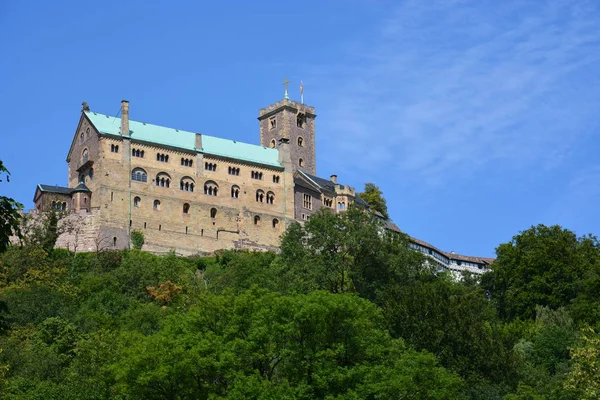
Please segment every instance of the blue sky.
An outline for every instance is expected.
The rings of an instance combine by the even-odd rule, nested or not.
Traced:
[[[258,144],[257,110],[281,98],[283,78],[290,78],[290,96],[299,99],[298,81],[304,81],[305,102],[317,107],[317,166],[320,177],[336,173],[340,181],[362,189],[364,182],[374,181],[384,192],[392,218],[403,230],[444,250],[493,257],[495,247],[535,223],[559,224],[580,234],[600,233],[600,136],[600,2],[580,0],[493,1],[481,0],[402,1],[208,2],[102,1],[0,2],[0,117],[0,157],[13,174],[10,184],[2,183],[0,190],[31,208],[36,183],[66,185],[67,173],[66,155],[79,118],[82,101],[87,101],[93,111],[116,115],[122,98],[130,101],[132,119]]]

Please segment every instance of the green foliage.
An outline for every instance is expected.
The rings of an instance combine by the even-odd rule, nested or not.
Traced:
[[[582,294],[581,288],[587,285],[592,289],[598,288],[598,268],[600,268],[600,250],[597,240],[593,237],[577,238],[574,233],[558,226],[547,227],[543,225],[538,225],[513,237],[511,242],[500,245],[497,249],[497,259],[493,265],[493,271],[484,281],[485,287],[491,292],[501,316],[508,318],[534,318],[536,306],[545,306],[555,309],[568,306]],[[598,310],[596,303],[594,309]]]
[[[133,248],[137,250],[141,250],[143,246],[145,241],[145,237],[143,232],[138,230],[135,230],[131,232],[131,241]]]
[[[385,231],[372,214],[351,207],[346,213],[318,212],[305,225],[292,224],[282,239],[281,252],[220,251],[214,258],[185,258],[174,255],[157,256],[135,250],[74,253],[63,250],[46,251],[38,246],[10,247],[0,255],[0,398],[5,399],[346,399],[452,399],[499,400],[552,399],[569,400],[598,398],[598,336],[592,328],[600,324],[598,245],[593,237],[578,238],[563,229],[539,227],[515,237],[514,242],[499,247],[499,264],[480,281],[467,277],[457,281],[447,274],[433,272],[420,253],[410,250],[405,236]]]
[[[383,215],[386,219],[389,218],[386,201],[381,190],[373,183],[366,183],[364,188],[364,192],[358,194],[360,198],[361,198],[368,203],[371,209],[377,211]]]
[[[587,400],[598,399],[600,396],[600,336],[592,328],[587,328],[583,330],[580,342],[577,347],[573,348],[571,352],[571,356],[573,361],[573,368],[565,382],[565,388],[578,393],[581,400]]]
[[[21,216],[18,211],[23,209],[23,205],[17,202],[13,199],[5,196],[0,196],[0,253],[6,250],[9,244],[10,238],[12,235],[21,236],[20,225]],[[2,182],[2,176],[6,175],[7,183],[9,180],[10,172],[6,169],[1,160],[0,161],[0,182]]]

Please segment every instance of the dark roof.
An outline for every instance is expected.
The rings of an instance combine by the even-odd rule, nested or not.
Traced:
[[[310,184],[303,179],[298,177],[295,177],[294,180],[295,185],[300,186],[304,188],[308,189],[315,192],[319,192],[319,189],[318,189],[313,185]]]
[[[79,192],[91,192],[91,191],[82,181],[76,188],[71,190],[72,193]]]
[[[356,203],[367,208],[369,207],[368,203],[361,198],[357,194],[354,199]]]
[[[70,195],[73,189],[64,187],[47,185],[39,184],[38,187],[41,192],[45,192],[61,194]]]
[[[318,185],[321,188],[330,191],[335,191],[335,184],[330,180],[329,180],[315,176],[299,170],[299,172],[303,174]]]
[[[430,248],[446,256],[450,259],[457,260],[472,262],[485,265],[490,264],[496,260],[493,258],[479,257],[473,256],[469,256],[453,253],[455,252],[445,252],[440,250],[434,246],[426,242],[419,239],[413,238],[415,237],[410,237],[410,241],[421,245],[425,247]]]

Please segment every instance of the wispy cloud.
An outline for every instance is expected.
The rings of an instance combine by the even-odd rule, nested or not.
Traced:
[[[537,168],[552,168],[562,164],[579,138],[588,133],[590,119],[598,120],[600,81],[596,71],[600,71],[600,5],[593,1],[541,1],[505,2],[408,0],[402,3],[381,23],[374,41],[352,43],[347,49],[344,64],[319,68],[312,79],[330,92],[317,94],[328,104],[328,114],[319,125],[320,140],[325,148],[337,148],[339,156],[332,163],[353,158],[366,161],[351,167],[374,171],[387,168],[433,185],[447,180],[494,168],[515,171]]]

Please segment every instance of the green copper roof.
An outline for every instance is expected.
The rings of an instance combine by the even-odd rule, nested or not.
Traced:
[[[196,133],[170,128],[130,120],[130,137],[134,140],[144,141],[208,154],[242,160],[255,163],[278,167],[282,166],[278,159],[278,150],[216,137],[202,135],[202,149],[195,149],[195,139]],[[121,136],[120,129],[121,119],[89,111],[84,114],[89,118],[99,132],[111,135]]]

